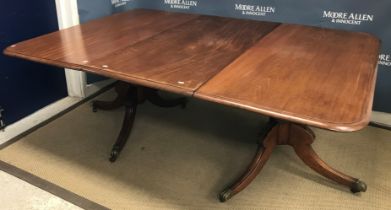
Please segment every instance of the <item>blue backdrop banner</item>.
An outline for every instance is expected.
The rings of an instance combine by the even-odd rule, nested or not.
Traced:
[[[391,1],[386,0],[370,1],[344,0],[312,1],[314,0],[297,0],[293,1],[289,0],[96,0],[92,1],[86,0],[78,0],[81,19],[86,20],[136,8],[145,8],[178,12],[202,14],[221,16],[236,18],[299,24],[328,28],[342,29],[344,30],[368,32],[380,38],[382,42],[382,46],[381,53],[379,57],[379,67],[377,83],[375,95],[374,110],[391,113],[391,23],[390,19]]]

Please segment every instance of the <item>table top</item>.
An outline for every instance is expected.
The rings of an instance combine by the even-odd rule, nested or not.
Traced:
[[[249,20],[242,20],[219,17],[164,12],[140,9],[122,13],[56,32],[19,43],[5,50],[6,54],[44,63],[78,70],[82,70],[149,87],[190,95],[198,88],[231,62],[262,37],[274,29],[279,23],[264,22]]]
[[[84,70],[88,63],[96,59],[107,56],[118,50],[146,39],[175,26],[182,24],[198,17],[197,15],[192,15],[145,10],[133,10],[135,11],[120,13],[86,23],[51,33],[18,43],[5,49],[5,54],[48,64],[80,70]]]
[[[195,97],[246,109],[277,118],[337,131],[352,131],[360,129],[368,124],[371,112],[379,47],[379,41],[372,36],[364,33],[351,32],[296,25],[283,24],[270,33],[209,81],[195,93]]]
[[[279,24],[273,23],[252,21],[248,20],[241,20],[218,17],[201,16],[174,28],[165,31],[154,37],[122,49],[100,59],[97,59],[89,63],[97,71],[106,65],[105,71],[110,71],[117,75],[121,75],[130,81],[137,80],[142,80],[144,85],[156,88],[185,93],[192,94],[197,89],[234,60],[263,36],[274,29]]]
[[[219,103],[246,109],[280,119],[338,131],[353,131],[364,127],[369,121],[374,91],[379,41],[369,34],[304,26],[209,16],[163,12],[148,10],[133,10],[83,24],[12,45],[3,51],[8,55],[48,64],[95,73],[135,84],[188,95]]]

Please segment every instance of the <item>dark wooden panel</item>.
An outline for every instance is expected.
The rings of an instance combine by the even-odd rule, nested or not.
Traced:
[[[105,56],[115,51],[146,39],[172,27],[182,24],[192,19],[197,18],[197,15],[174,13],[146,10],[134,10],[129,12],[119,13],[114,15],[62,30],[19,43],[10,47],[5,50],[6,54],[40,62],[54,65],[76,69],[82,69],[84,65],[92,60]]]
[[[117,51],[100,59],[94,60],[86,64],[97,72],[104,71],[116,76],[126,81],[138,83],[142,80],[142,84],[147,86],[190,94],[202,84],[209,79],[226,66],[262,37],[274,29],[279,24],[275,23],[254,21],[246,20],[238,20],[220,17],[202,16],[177,27],[168,30],[147,40]]]
[[[371,111],[376,74],[377,58],[379,50],[379,41],[374,37],[364,33],[350,32],[294,25],[284,24],[279,27],[261,40],[199,89],[194,96],[216,102],[243,108],[270,116],[291,121],[339,131],[351,131],[361,129],[368,123]]]

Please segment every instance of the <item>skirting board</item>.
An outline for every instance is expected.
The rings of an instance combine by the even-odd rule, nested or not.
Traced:
[[[371,122],[370,125],[372,126],[379,127],[385,129],[391,130],[391,113],[387,113],[374,111],[373,110],[371,118]]]
[[[87,89],[87,98],[71,97],[67,97],[59,100],[43,108],[20,120],[8,126],[2,131],[0,131],[0,146],[4,146],[4,144],[9,144],[13,140],[25,135],[37,129],[45,124],[78,106],[78,105],[108,89],[113,84],[114,80],[104,80],[106,81],[99,82],[99,84],[94,85]]]

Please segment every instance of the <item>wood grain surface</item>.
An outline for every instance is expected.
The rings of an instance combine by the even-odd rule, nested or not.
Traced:
[[[339,131],[351,131],[360,129],[368,123],[371,110],[374,90],[379,41],[368,34],[286,24],[277,27],[278,23],[164,12],[148,10],[133,10],[97,20],[12,45],[5,50],[5,54],[48,64],[95,73],[139,85],[195,96],[207,100],[246,109],[277,118]]]
[[[4,50],[5,54],[48,64],[80,70],[84,70],[85,65],[94,60],[108,55],[116,51],[151,37],[168,29],[184,23],[198,17],[197,15],[174,13],[139,9],[127,12],[119,13],[110,16],[95,20],[86,23],[21,42],[11,46]]]
[[[148,10],[135,10],[122,13],[56,32],[16,44],[6,49],[5,54],[44,63],[98,74],[140,85],[166,90],[191,96],[198,87],[213,76],[261,38],[280,24],[276,23],[231,19],[227,18],[163,12]]]
[[[192,94],[200,86],[229,64],[255,43],[262,37],[274,29],[274,28],[280,24],[268,22],[262,22],[247,20],[240,20],[227,18],[206,16],[202,16],[177,27],[168,30],[154,37],[117,51],[102,58],[91,61],[88,65],[96,72],[104,71],[109,72],[113,75],[120,75],[121,79],[138,84],[141,80],[143,85],[156,88],[184,93]]]
[[[284,24],[270,33],[204,85],[195,93],[196,97],[215,102],[242,108],[277,118],[300,123],[338,131],[353,131],[363,128],[369,121],[372,105],[376,75],[376,70],[379,48],[379,41],[372,36],[364,33],[350,32],[312,27]]]

